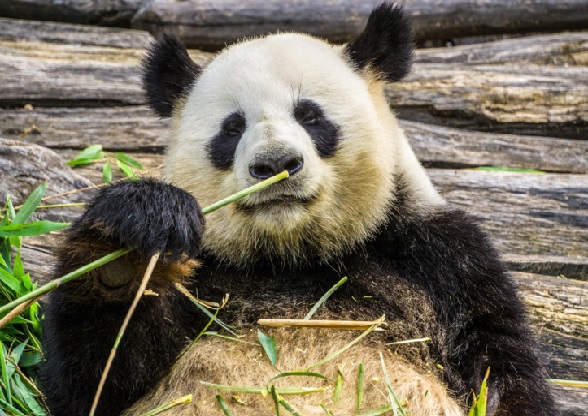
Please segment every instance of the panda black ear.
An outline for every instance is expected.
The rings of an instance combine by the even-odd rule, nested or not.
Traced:
[[[402,7],[391,3],[383,3],[373,10],[363,32],[356,38],[348,43],[345,48],[345,53],[360,71],[366,69],[373,71],[379,79],[392,82],[400,80],[409,73],[412,62],[413,52],[413,40],[411,27],[409,19],[404,13]]]
[[[142,62],[143,75],[142,81],[148,104],[160,117],[171,117],[174,106],[180,99],[187,95],[193,83],[202,70],[189,56],[185,46],[181,40],[171,33],[163,32],[156,39],[150,47]]]

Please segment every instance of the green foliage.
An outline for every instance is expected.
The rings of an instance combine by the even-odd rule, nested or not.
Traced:
[[[472,406],[468,412],[468,416],[486,416],[487,400],[487,392],[488,394],[487,382],[490,372],[490,368],[488,368],[486,372],[485,377],[482,382],[480,389],[479,395],[477,397],[474,393]]]
[[[87,147],[72,159],[66,162],[71,167],[86,165],[99,162],[104,162],[102,169],[102,178],[103,182],[111,182],[113,175],[111,159],[114,159],[116,165],[125,177],[133,178],[136,177],[134,169],[144,170],[143,165],[136,160],[124,153],[118,152],[112,154],[104,152],[101,145],[94,145]]]
[[[0,363],[1,373],[0,394],[0,416],[9,415],[37,415],[44,416],[48,414],[42,402],[42,397],[35,384],[35,367],[43,358],[39,339],[40,331],[39,305],[35,302],[0,329]],[[21,257],[22,237],[42,234],[68,226],[68,224],[45,221],[27,222],[40,203],[46,189],[46,184],[42,184],[34,190],[17,213],[9,197],[0,217],[0,307],[35,290],[37,285],[31,281],[29,274],[25,272]],[[1,314],[1,319],[7,314]]]
[[[262,332],[258,330],[258,339],[273,366],[275,367],[277,362],[277,355],[278,353],[276,343],[274,338],[266,335]]]

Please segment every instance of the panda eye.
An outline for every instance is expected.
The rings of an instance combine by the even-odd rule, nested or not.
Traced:
[[[245,118],[242,114],[238,113],[232,114],[223,121],[222,127],[222,131],[226,136],[231,137],[237,137],[243,134],[246,127],[246,122]]]
[[[294,111],[294,115],[298,122],[304,125],[309,126],[315,126],[319,124],[323,119],[323,115],[322,111],[318,105],[310,101],[304,101],[300,102],[297,106]]]

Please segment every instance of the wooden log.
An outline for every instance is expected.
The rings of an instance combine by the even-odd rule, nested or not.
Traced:
[[[92,144],[102,144],[105,149],[115,151],[148,152],[162,153],[170,136],[170,121],[156,118],[153,112],[142,106],[126,106],[107,108],[36,108],[32,110],[0,110],[0,135],[6,138],[20,140],[52,148],[61,148],[81,149]],[[419,158],[427,167],[442,168],[456,168],[486,166],[494,166],[574,173],[588,173],[588,141],[513,135],[481,133],[401,120],[401,124]]]
[[[107,26],[128,26],[137,9],[143,4],[144,0],[108,0],[94,1],[62,0],[58,1],[46,0],[11,0],[0,2],[0,16],[5,17],[31,20],[50,21],[57,21],[88,24],[95,24]]]
[[[488,131],[584,139],[588,128],[588,67],[574,67],[494,65],[478,65],[434,63],[416,64],[412,75],[404,82],[392,84],[387,89],[393,105],[403,119]],[[6,40],[0,39],[0,79],[4,88],[0,96],[0,106],[17,107],[29,103],[34,105],[70,107],[90,107],[114,105],[134,105],[143,103],[138,62],[144,51],[100,46],[81,46]],[[210,59],[210,55],[194,52],[193,57],[203,65]],[[59,83],[50,77],[59,73]],[[567,45],[577,44],[576,38]]]
[[[124,29],[100,27],[44,21],[33,21],[4,18],[0,18],[0,40],[15,41],[41,42],[76,45],[84,45],[139,49],[145,49],[154,37],[144,31]]]
[[[386,89],[392,107],[396,109],[400,118],[450,127],[515,134],[559,137],[585,140],[588,129],[588,67],[562,67],[503,65],[493,65],[427,64],[414,64],[413,72],[405,81],[388,85]]]
[[[564,274],[568,277],[588,279],[588,263],[586,255],[588,247],[588,175],[546,174],[542,175],[511,172],[492,172],[473,170],[449,170],[429,169],[429,173],[433,181],[447,200],[452,204],[469,212],[481,221],[483,227],[490,235],[500,252],[526,256],[531,255],[533,260],[541,256],[558,256],[561,261],[542,264],[540,270],[546,274],[557,275]],[[529,270],[537,271],[535,262],[528,262]],[[571,262],[575,268],[558,268]]]
[[[244,37],[255,36],[277,31],[290,31],[310,33],[334,42],[346,42],[361,32],[371,11],[381,1],[373,0],[360,2],[349,0],[337,0],[326,2],[314,2],[307,0],[284,2],[279,0],[215,1],[192,0],[180,2],[169,0],[153,0],[139,10],[133,20],[132,26],[154,32],[166,28],[181,36],[189,46],[206,50],[217,50]],[[405,9],[412,18],[417,39],[447,39],[466,36],[515,32],[537,32],[588,28],[588,6],[581,0],[516,0],[506,3],[502,0],[450,0],[441,2],[434,0],[413,0],[404,4]]]
[[[104,46],[57,44],[42,42],[3,40],[0,36],[0,81],[3,87],[0,97],[0,107],[16,107],[31,103],[35,105],[68,107],[75,106],[87,107],[142,104],[144,100],[140,79],[140,61],[146,50]],[[200,63],[207,62],[211,56],[195,50],[191,55],[194,60]]]
[[[415,55],[415,63],[501,64],[508,63],[546,65],[551,66],[586,66],[588,62],[588,32],[566,33],[532,36],[514,39],[502,40],[481,44],[465,45],[457,47],[422,49],[417,49]]]
[[[487,166],[533,169],[556,172],[583,173],[588,173],[588,141],[505,134],[483,133],[459,129],[446,128],[441,126],[401,120],[400,123],[419,159],[426,167],[443,168],[457,168]]]
[[[87,178],[70,169],[56,153],[43,147],[0,138],[0,190],[0,199],[6,202],[6,195],[10,194],[12,201],[15,206],[23,203],[33,190],[44,182],[47,182],[46,195],[56,194],[93,185]],[[58,202],[80,202],[86,200],[78,194],[67,198],[57,199]],[[54,220],[59,220],[64,214],[59,210],[50,211],[49,217],[45,217]]]

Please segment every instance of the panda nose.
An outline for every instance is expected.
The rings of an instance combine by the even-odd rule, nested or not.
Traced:
[[[288,154],[277,158],[271,156],[259,157],[249,167],[251,176],[256,179],[266,179],[279,173],[285,170],[287,170],[291,176],[295,174],[301,170],[303,166],[303,159],[302,155],[296,154]]]

